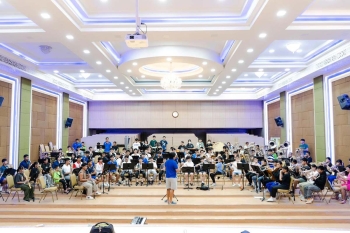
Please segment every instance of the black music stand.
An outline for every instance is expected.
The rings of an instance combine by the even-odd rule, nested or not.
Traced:
[[[73,153],[68,153],[66,154],[68,157],[72,157]]]
[[[102,156],[102,153],[100,152],[93,152],[92,158],[94,158],[96,156]]]
[[[132,175],[129,171],[129,170],[133,170],[134,166],[133,167],[133,163],[123,163],[122,171],[123,170],[128,170],[128,176],[129,175],[128,179],[127,184],[130,188],[131,184],[130,183],[132,177],[131,177]],[[125,178],[125,175],[124,176]]]
[[[211,169],[215,169],[215,165],[213,164],[203,164],[203,168],[202,169],[207,171],[208,179],[208,184],[207,182],[208,190],[209,192],[210,190],[209,182],[210,176],[210,171]]]
[[[133,161],[137,161],[138,164],[138,158],[139,160],[140,156],[135,155],[137,156],[133,155],[135,156],[131,156]]]
[[[160,166],[163,162],[163,158],[158,158],[156,162],[157,163],[157,167],[160,168]]]
[[[188,173],[187,177],[188,175],[188,178],[187,187],[183,188],[186,189],[189,191],[189,190],[194,188],[189,187],[189,179],[190,173],[193,173],[194,175],[194,167],[182,167],[182,173]]]
[[[255,171],[257,175],[257,179],[258,177],[258,175],[262,173],[260,169],[260,166],[252,165],[251,166],[254,172]],[[258,187],[257,186],[259,185],[256,185],[255,189],[256,191],[257,194],[258,192]],[[257,182],[258,184],[258,179]]]
[[[108,172],[108,183],[109,185],[108,190],[109,193],[110,189],[110,185],[111,187],[110,180],[110,176],[109,174],[111,170],[116,170],[117,168],[115,164],[111,164],[105,163],[104,166],[103,170],[104,172]],[[104,188],[104,183],[103,186]]]
[[[237,169],[240,169],[242,172],[243,179],[242,180],[242,187],[241,191],[243,191],[245,188],[244,184],[245,176],[245,170],[249,170],[249,164],[245,163],[237,163]]]
[[[150,170],[154,169],[153,163],[149,163],[147,164],[143,163],[142,166],[142,170],[146,170],[146,179],[147,181],[146,186],[148,186],[148,170]]]

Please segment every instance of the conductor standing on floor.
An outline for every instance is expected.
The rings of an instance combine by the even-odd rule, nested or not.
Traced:
[[[175,153],[170,153],[169,155],[169,159],[165,162],[166,180],[167,196],[167,200],[168,204],[176,204],[176,202],[172,201],[174,196],[174,192],[177,188],[177,173],[179,170],[178,165],[174,159],[175,155]]]

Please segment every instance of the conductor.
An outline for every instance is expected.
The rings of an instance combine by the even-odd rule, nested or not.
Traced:
[[[175,160],[174,162],[175,153],[170,153],[169,155],[169,159],[165,162],[166,178],[167,198],[168,205],[169,204],[177,204],[176,202],[172,201],[174,196],[174,192],[177,188],[177,172],[179,171],[178,166],[178,165]]]

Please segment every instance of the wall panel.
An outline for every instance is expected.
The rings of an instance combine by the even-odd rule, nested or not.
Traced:
[[[277,126],[274,119],[279,116],[280,116],[280,101],[278,101],[267,105],[268,129],[268,139],[270,140],[271,137],[281,137],[281,128]]]
[[[32,91],[32,108],[31,131],[31,161],[37,161],[39,157],[39,145],[42,144],[47,145],[50,141],[56,146],[56,140],[57,128],[56,130],[57,122],[57,98],[36,91]]]
[[[292,148],[293,152],[299,147],[300,143],[300,139],[304,138],[309,146],[309,150],[314,161],[315,158],[315,145],[314,122],[314,108],[313,93],[313,89],[305,92],[295,95],[291,97],[291,103],[292,125]]]
[[[83,106],[79,104],[73,102],[69,102],[69,117],[72,118],[73,118],[73,123],[71,128],[69,128],[69,142],[68,140],[69,145],[72,145],[74,142],[76,138],[81,139],[83,135]],[[108,111],[108,109],[105,110]],[[66,150],[66,148],[63,149]]]
[[[10,136],[11,112],[12,90],[12,84],[6,82],[0,81],[0,96],[4,97],[4,100],[1,107],[0,108],[0,161],[4,158],[8,159],[9,161],[10,141],[11,143]]]
[[[347,165],[347,162],[350,157],[348,152],[350,151],[350,110],[342,110],[337,99],[337,97],[343,94],[350,94],[350,77],[347,77],[336,81],[332,83],[333,97],[333,107],[334,129],[334,136],[335,158],[338,159],[342,159]]]

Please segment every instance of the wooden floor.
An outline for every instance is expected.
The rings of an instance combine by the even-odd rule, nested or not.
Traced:
[[[262,193],[257,194],[249,188],[241,191],[236,187],[232,187],[232,183],[227,180],[225,185],[221,182],[213,189],[209,191],[191,190],[184,190],[180,183],[175,193],[178,200],[177,205],[168,205],[161,200],[166,192],[164,184],[149,186],[113,187],[108,194],[97,196],[95,200],[82,199],[73,196],[70,200],[69,195],[60,193],[57,200],[53,203],[50,195],[39,204],[40,192],[36,190],[36,201],[28,203],[23,201],[23,197],[21,193],[19,204],[16,197],[12,200],[12,195],[7,202],[0,200],[0,226],[34,226],[39,224],[52,225],[92,224],[101,221],[105,221],[115,224],[129,224],[135,216],[147,217],[147,224],[152,225],[170,224],[183,225],[213,225],[218,224],[222,225],[278,227],[307,228],[347,229],[350,225],[350,215],[349,204],[342,205],[334,199],[330,204],[317,200],[309,206],[296,197],[295,205],[286,198],[283,198],[280,203],[261,202]]]

